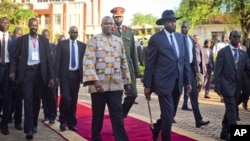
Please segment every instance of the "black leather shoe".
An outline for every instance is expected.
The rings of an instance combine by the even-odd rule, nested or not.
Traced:
[[[248,110],[247,103],[243,102],[242,105],[242,107],[246,110]]]
[[[153,137],[152,135],[153,141],[160,141],[159,137],[158,136],[159,133],[161,128],[161,120],[159,120],[161,119],[157,120],[157,122],[153,124],[153,127],[150,127],[150,128],[152,132],[152,133]]]
[[[192,109],[187,107],[182,107],[182,110],[191,111],[192,111]]]
[[[211,121],[204,121],[200,120],[200,121],[196,123],[196,127],[199,128],[202,126],[208,125],[210,122]]]
[[[33,133],[34,132],[30,131],[26,134],[26,139],[30,140],[33,139]]]
[[[66,131],[66,124],[60,124],[60,130],[62,131]]]
[[[42,120],[42,122],[46,122],[49,121],[49,118],[46,118]]]
[[[133,104],[140,104],[136,101],[135,100]]]
[[[55,120],[49,120],[49,124],[54,124],[55,122]]]
[[[228,141],[230,140],[230,137],[227,135],[228,136],[224,135],[221,134],[220,137],[220,139]]]
[[[69,130],[76,132],[78,131],[77,127],[73,126],[72,127],[68,127]]]
[[[238,116],[236,120],[239,121],[241,120],[239,116]]]
[[[173,123],[176,123],[175,119],[173,119]]]
[[[206,95],[205,94],[204,98],[209,99],[211,99],[211,97]]]
[[[24,128],[19,124],[15,124],[15,128],[18,130],[22,130]]]
[[[9,130],[7,129],[2,129],[2,134],[5,135],[9,135]]]

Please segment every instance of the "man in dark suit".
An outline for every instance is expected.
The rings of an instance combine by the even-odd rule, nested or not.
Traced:
[[[138,61],[135,44],[134,41],[134,37],[132,29],[122,24],[124,16],[125,9],[122,7],[116,7],[111,10],[111,13],[113,13],[113,17],[115,24],[113,30],[113,35],[122,38],[124,45],[128,62],[129,68],[130,73],[132,82],[130,88],[131,86],[131,88],[130,92],[127,93],[125,98],[124,99],[122,107],[123,107],[123,114],[124,118],[126,118],[129,111],[134,103],[136,104],[137,103],[135,100],[138,94],[137,92],[136,83],[136,77],[140,77],[141,75],[139,71]]]
[[[8,31],[10,23],[8,18],[7,17],[4,17],[0,18],[0,40],[1,38],[0,51],[1,56],[0,59],[0,96],[2,99],[2,105],[3,115],[1,120],[0,129],[1,131],[2,129],[2,134],[7,135],[9,134],[8,126],[8,122],[10,118],[12,109],[12,100],[13,96],[12,89],[13,84],[9,79],[9,69],[10,65],[11,57],[13,57],[14,52],[15,48],[16,39],[12,36],[8,34]]]
[[[61,132],[66,130],[66,126],[68,126],[68,129],[77,132],[77,127],[76,129],[77,122],[76,115],[78,94],[80,86],[80,82],[82,82],[82,76],[83,72],[82,63],[84,52],[85,52],[86,44],[76,40],[78,36],[78,28],[75,26],[71,26],[68,33],[69,33],[70,37],[70,38],[66,40],[62,40],[58,45],[57,47],[56,58],[56,72],[55,70],[56,84],[59,85],[60,83],[60,90],[61,94],[59,108],[60,114],[59,118],[61,125],[60,123],[60,128]]]
[[[55,86],[51,88],[48,88],[48,92],[43,94],[42,100],[44,112],[44,118],[43,122],[49,121],[50,125],[51,124],[55,123],[55,121],[57,114],[57,96],[58,98],[57,91],[58,87],[56,86]],[[56,45],[53,43],[49,43],[51,51],[51,57],[53,64],[54,65],[55,65],[56,49]],[[50,33],[48,29],[44,29],[42,32],[42,36],[43,36],[49,40],[50,36]]]
[[[244,74],[245,72],[247,75],[249,79],[250,75],[250,64],[248,56],[246,52],[242,50],[237,48],[238,45],[241,39],[241,35],[239,31],[235,30],[231,32],[229,37],[230,41],[230,45],[227,46],[223,48],[218,52],[216,60],[214,76],[215,80],[215,92],[222,96],[224,100],[225,106],[225,112],[224,117],[222,123],[222,130],[219,138],[229,141],[230,137],[229,138],[230,130],[230,125],[235,125],[238,123],[236,122],[237,116],[237,101],[241,91]]]
[[[146,55],[144,78],[144,92],[147,99],[149,99],[152,91],[156,93],[158,97],[161,113],[161,120],[160,124],[153,128],[153,140],[157,140],[159,131],[162,130],[161,135],[162,141],[171,141],[171,130],[174,114],[177,108],[182,90],[184,81],[186,82],[188,94],[192,90],[190,74],[191,75],[187,49],[186,49],[184,41],[184,36],[180,33],[175,32],[176,28],[176,20],[180,18],[175,16],[175,13],[171,10],[165,10],[162,14],[162,18],[158,19],[156,22],[157,25],[164,25],[164,29],[152,35],[149,41],[148,50],[147,57]]]
[[[188,50],[189,58],[189,62],[191,70],[191,81],[192,89],[190,93],[189,94],[195,120],[196,127],[198,128],[202,126],[206,125],[210,123],[210,121],[204,121],[202,120],[202,116],[199,108],[198,97],[199,92],[197,86],[198,86],[196,73],[200,73],[205,72],[205,64],[204,59],[205,55],[203,53],[202,48],[200,48],[200,52],[198,54],[196,50],[196,48],[200,46],[197,45],[198,43],[198,36],[196,36],[196,45],[194,40],[192,37],[187,34],[188,32],[189,26],[188,22],[183,22],[181,27],[181,31],[185,38],[185,46]],[[188,95],[186,85],[184,87],[184,94],[185,92],[187,96]],[[182,107],[183,110],[190,110],[186,108],[188,107]],[[197,60],[197,56],[198,57],[201,59],[199,63]]]
[[[33,134],[37,132],[37,126],[38,118],[40,107],[40,103],[42,94],[46,93],[47,87],[52,87],[54,84],[54,74],[53,65],[50,57],[50,53],[49,41],[41,35],[37,34],[38,26],[38,20],[32,17],[29,21],[28,26],[30,30],[29,34],[24,35],[18,38],[17,38],[15,51],[14,56],[11,61],[10,75],[9,76],[12,81],[17,81],[18,85],[20,85],[23,94],[24,102],[24,133],[26,133],[26,139],[33,139]]]
[[[143,42],[141,39],[139,42],[138,40],[137,49],[137,53],[138,59],[140,66],[144,66],[143,59],[143,49],[144,51]]]

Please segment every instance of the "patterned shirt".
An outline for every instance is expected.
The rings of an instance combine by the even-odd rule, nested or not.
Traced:
[[[107,36],[103,34],[98,34],[92,38],[88,41],[83,61],[83,83],[99,80],[102,84],[104,91],[109,91],[124,90],[124,85],[129,84],[131,83],[129,71],[123,43],[121,39],[113,35],[109,36]],[[89,90],[90,93],[96,92],[94,85],[90,85]]]

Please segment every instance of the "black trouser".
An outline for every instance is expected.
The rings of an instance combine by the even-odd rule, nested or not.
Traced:
[[[69,126],[67,127],[72,127],[76,126],[77,122],[76,115],[76,109],[79,89],[80,87],[80,82],[79,71],[69,71],[68,75],[66,79],[67,80],[60,80],[60,90],[61,94],[59,107],[60,111],[60,114],[59,119],[61,124],[66,124]]]
[[[8,124],[9,118],[11,114],[12,106],[12,102],[13,94],[11,90],[12,90],[12,82],[10,82],[9,75],[9,63],[5,63],[7,64],[0,64],[0,94],[2,98],[2,110],[3,114],[1,122],[1,125],[3,130],[7,130],[8,128]]]
[[[54,86],[53,88],[48,88],[48,92],[43,95],[42,100],[44,112],[44,118],[47,119],[51,120],[55,120],[57,115],[57,100],[58,94],[57,96],[58,87]]]
[[[93,113],[92,120],[92,141],[102,141],[100,133],[102,129],[103,126],[104,112],[106,104],[107,104],[110,115],[111,121],[114,137],[116,141],[128,141],[128,137],[125,130],[124,125],[124,123],[122,111],[122,103],[121,105],[122,99],[123,91],[107,91],[109,92],[99,93],[91,93],[92,107],[92,115]]]
[[[22,117],[23,101],[23,96],[20,86],[18,86],[15,91],[14,94],[14,98],[15,96],[14,101],[13,107],[14,111],[13,111],[14,113],[14,124],[16,125],[20,125],[22,122]]]
[[[42,77],[40,72],[40,68],[27,68],[23,81],[21,83],[22,90],[24,101],[24,133],[31,132],[33,131],[34,127],[37,127],[38,117],[39,112],[40,108],[41,95],[45,93],[47,89],[47,85],[43,82]]]

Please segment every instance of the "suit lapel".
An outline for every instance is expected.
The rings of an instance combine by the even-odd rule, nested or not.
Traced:
[[[29,36],[30,38],[29,34],[25,34],[27,35],[23,37],[24,42],[24,46],[26,47],[24,47],[26,50],[27,56],[29,53]]]
[[[241,50],[239,48],[238,53],[239,51],[239,57],[238,68],[240,68],[242,64],[241,62],[243,61],[243,54]]]
[[[161,30],[160,32],[162,39],[161,40],[163,41],[164,45],[164,47],[169,48],[171,51],[174,57],[175,55],[174,56],[175,53],[171,45],[171,43],[170,43],[168,38],[164,31],[165,30]]]

